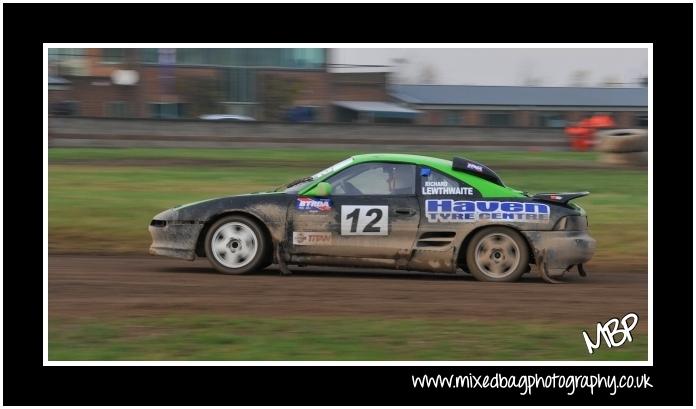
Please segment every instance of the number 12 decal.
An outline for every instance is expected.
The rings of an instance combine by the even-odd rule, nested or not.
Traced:
[[[388,206],[344,206],[341,206],[341,235],[388,235]]]

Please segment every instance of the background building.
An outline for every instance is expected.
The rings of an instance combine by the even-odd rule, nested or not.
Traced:
[[[452,125],[506,127],[531,127],[562,128],[570,123],[598,113],[607,113],[613,116],[617,127],[625,128],[636,127],[647,127],[648,95],[648,88],[611,88],[563,87],[495,86],[439,85],[394,85],[389,88],[392,99],[425,113],[420,116],[419,123],[434,125]]]
[[[49,49],[49,101],[51,114],[93,117],[172,118],[194,118],[204,114],[224,113],[250,116],[259,120],[278,121],[288,120],[331,121],[335,114],[332,102],[336,100],[365,101],[387,101],[387,73],[328,73],[328,50],[318,48],[264,49],[136,49],[106,48],[102,49]]]
[[[104,116],[171,118],[195,117],[201,114],[216,113],[242,114],[258,117],[275,115],[276,104],[293,103],[297,101],[312,104],[325,98],[326,50],[310,48],[296,49],[136,49],[107,48],[103,49],[49,49],[49,64],[52,75],[70,82],[70,89],[61,93],[49,93],[49,103],[72,102],[76,115],[97,117]],[[285,85],[268,90],[278,82]]]
[[[647,127],[648,88],[619,88],[500,86],[437,85],[389,85],[390,74],[384,67],[372,72],[335,72],[329,70],[331,50],[319,48],[297,48],[281,49],[259,48],[219,49],[183,48],[173,49],[104,48],[100,49],[63,48],[49,50],[49,114],[89,117],[149,118],[166,119],[195,118],[207,114],[227,114],[244,115],[263,121],[390,123],[414,123],[428,125],[559,128],[599,112],[612,114],[618,127]]]

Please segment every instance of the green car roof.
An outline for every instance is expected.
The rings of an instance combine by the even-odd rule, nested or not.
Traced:
[[[386,153],[376,153],[372,154],[364,154],[352,156],[353,161],[349,166],[361,163],[372,162],[383,162],[406,163],[424,166],[437,170],[458,180],[466,183],[479,191],[483,197],[524,197],[523,192],[504,186],[500,186],[487,180],[471,174],[452,169],[452,161],[438,158],[418,155]],[[301,193],[307,192],[318,183],[347,168],[347,166],[325,175],[301,191]]]

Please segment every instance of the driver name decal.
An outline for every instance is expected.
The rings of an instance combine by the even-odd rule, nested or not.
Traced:
[[[472,187],[466,187],[454,186],[450,185],[447,181],[424,181],[424,185],[422,188],[422,195],[473,195],[474,193]]]
[[[427,221],[436,223],[443,222],[473,222],[491,220],[519,222],[546,223],[550,220],[550,207],[545,204],[528,202],[488,201],[458,201],[447,199],[441,200],[425,200],[425,210]]]

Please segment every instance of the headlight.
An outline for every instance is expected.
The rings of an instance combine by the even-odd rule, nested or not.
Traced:
[[[565,216],[558,221],[554,229],[555,230],[580,231],[587,230],[588,224],[587,216]]]

